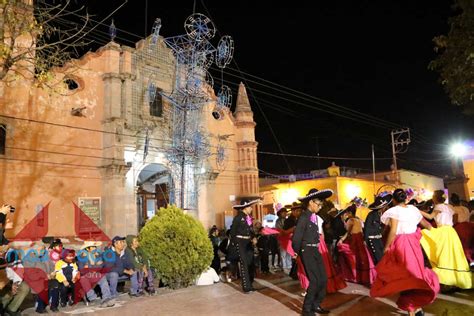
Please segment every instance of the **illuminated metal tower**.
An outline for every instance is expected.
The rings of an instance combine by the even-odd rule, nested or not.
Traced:
[[[215,48],[210,41],[214,37],[216,30],[212,20],[198,12],[188,17],[184,24],[186,34],[163,39],[165,43],[173,52],[176,59],[176,81],[172,93],[168,95],[163,94],[173,105],[171,122],[172,134],[172,145],[167,154],[170,165],[173,180],[172,191],[175,204],[183,209],[193,210],[197,209],[199,181],[203,167],[211,153],[209,138],[202,125],[202,108],[210,102],[214,81],[208,70],[214,61],[221,70],[232,60],[234,44],[230,36],[223,36]],[[232,97],[229,88],[222,85],[217,95],[217,105],[213,112],[218,112],[224,107],[230,107]],[[161,22],[157,19],[153,28],[152,43],[158,38]],[[156,91],[151,87],[149,91]]]

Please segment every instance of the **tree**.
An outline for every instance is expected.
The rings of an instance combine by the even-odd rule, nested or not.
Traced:
[[[70,9],[70,0],[66,0],[64,4],[54,5],[48,4],[46,0],[37,0],[34,5],[32,0],[0,0],[0,81],[7,82],[20,78],[34,78],[39,85],[47,84],[53,77],[51,70],[54,67],[63,65],[69,60],[78,47],[85,45],[83,38],[88,32],[84,32],[89,20],[88,15],[79,15],[83,8],[75,9]],[[76,18],[80,16],[80,24],[73,23],[71,17]]]
[[[474,1],[470,0],[455,0],[454,8],[458,14],[449,19],[450,30],[448,35],[441,35],[434,38],[435,47],[435,51],[439,53],[438,57],[430,63],[429,68],[440,73],[440,81],[450,98],[452,103],[456,105],[463,106],[466,114],[474,114]]]

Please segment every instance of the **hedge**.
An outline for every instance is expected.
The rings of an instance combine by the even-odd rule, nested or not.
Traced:
[[[164,284],[174,289],[188,286],[193,283],[198,276],[209,267],[213,257],[213,249],[209,238],[206,231],[200,222],[191,216],[186,214],[180,209],[175,206],[171,205],[166,208],[161,208],[157,213],[140,231],[140,243],[143,248],[149,257],[152,266],[156,269],[157,275]]]

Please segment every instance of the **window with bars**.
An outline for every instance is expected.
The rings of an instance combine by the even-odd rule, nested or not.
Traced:
[[[2,124],[0,124],[0,155],[5,155],[6,141],[6,125]]]
[[[157,88],[155,88],[154,95],[152,99],[151,97],[150,104],[150,115],[153,116],[157,117],[161,117],[163,113],[163,102],[161,93],[161,89]]]

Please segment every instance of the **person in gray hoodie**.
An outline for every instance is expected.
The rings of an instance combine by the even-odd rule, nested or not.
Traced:
[[[154,285],[154,280],[152,272],[150,267],[150,263],[148,258],[143,250],[140,246],[138,237],[134,235],[127,235],[126,240],[127,244],[127,248],[125,250],[125,254],[128,262],[133,262],[134,266],[134,270],[138,272],[138,281],[139,291],[146,290],[150,295],[154,295],[156,293]]]

